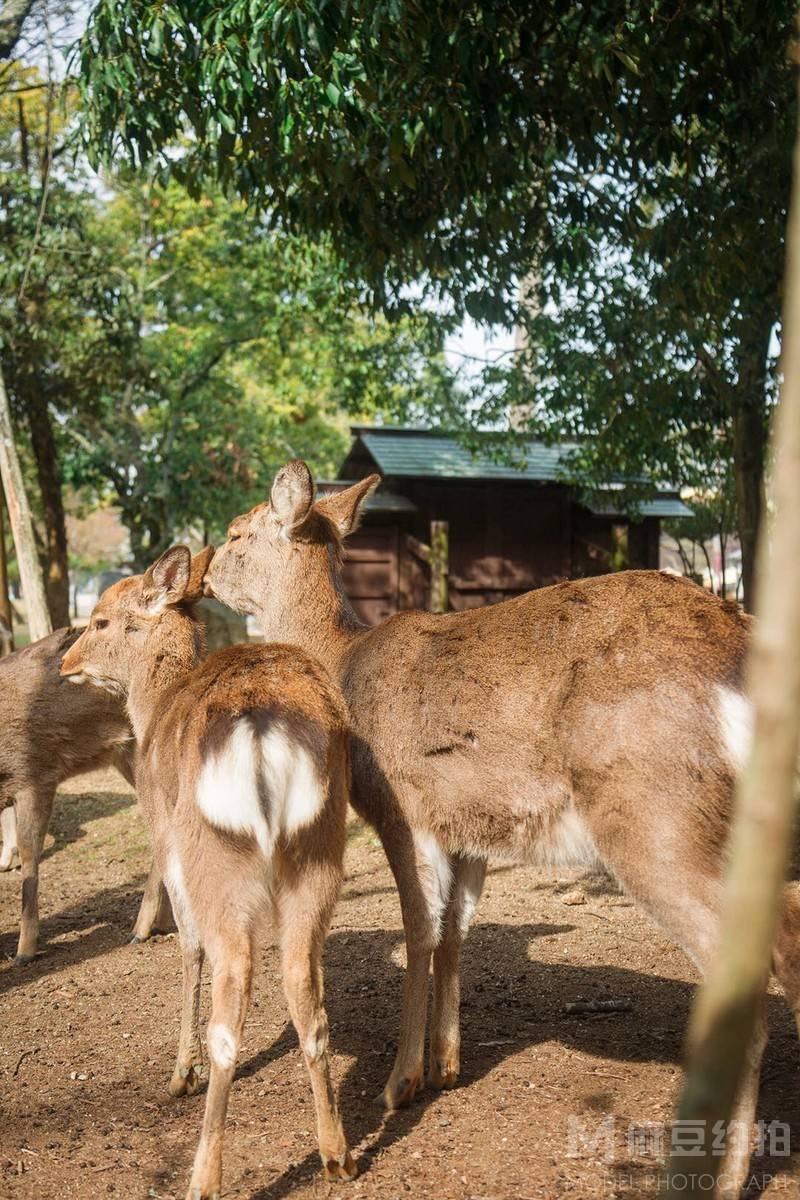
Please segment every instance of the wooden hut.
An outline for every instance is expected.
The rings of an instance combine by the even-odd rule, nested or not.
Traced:
[[[660,519],[690,514],[677,493],[664,491],[642,505],[640,518],[632,521],[620,511],[613,487],[588,503],[581,503],[576,491],[561,479],[565,448],[529,441],[523,446],[524,466],[506,465],[480,454],[474,455],[446,433],[412,428],[353,426],[351,448],[341,467],[337,481],[320,483],[320,491],[337,490],[376,471],[382,476],[382,485],[367,504],[362,528],[346,543],[345,584],[362,619],[374,623],[402,609],[430,607],[431,582],[430,545],[432,523],[443,523],[449,542],[447,569],[448,608],[461,610],[495,602],[564,579],[604,573],[623,566],[658,568]]]

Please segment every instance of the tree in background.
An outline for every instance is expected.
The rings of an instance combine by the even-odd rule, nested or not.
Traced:
[[[717,480],[709,480],[706,489],[692,493],[690,504],[692,516],[669,519],[662,523],[662,534],[670,538],[685,575],[702,583],[704,567],[708,574],[710,589],[725,598],[731,595],[739,597],[741,588],[741,572],[731,560],[731,554],[736,542],[733,523],[735,515],[735,498],[731,473],[726,464],[722,464]]]
[[[423,315],[393,321],[358,314],[358,295],[330,246],[279,233],[218,194],[192,201],[178,184],[163,188],[148,174],[94,177],[73,140],[76,92],[67,84],[57,99],[49,59],[47,72],[19,61],[2,67],[0,88],[0,356],[31,476],[54,624],[68,621],[68,548],[63,496],[65,482],[96,503],[115,502],[128,529],[134,562],[140,567],[188,526],[220,533],[231,513],[259,498],[273,469],[288,455],[301,453],[327,474],[344,449],[347,414],[396,413],[449,387],[441,355],[442,329]]]
[[[81,201],[53,176],[53,155],[64,134],[64,123],[55,103],[54,88],[38,70],[11,63],[5,67],[0,106],[0,362],[18,423],[27,430],[35,471],[43,536],[41,548],[48,604],[54,626],[67,624],[69,607],[66,531],[60,484],[60,471],[51,407],[52,396],[75,384],[62,365],[64,343],[74,339],[83,319],[83,308],[92,306],[93,274],[85,259],[92,253],[86,241]]]
[[[530,429],[552,437],[577,432],[583,441],[572,465],[575,477],[602,482],[619,473],[634,477],[654,461],[657,481],[698,482],[683,475],[682,443],[691,442],[694,464],[722,437],[735,466],[737,521],[743,548],[745,601],[751,601],[753,551],[763,503],[764,446],[773,392],[771,340],[779,321],[779,277],[795,104],[787,50],[795,7],[787,0],[757,9],[743,0],[727,3],[654,0],[643,8],[618,0],[588,5],[449,3],[427,6],[390,0],[305,0],[256,6],[237,0],[156,5],[142,0],[99,0],[82,45],[82,73],[90,110],[88,134],[96,150],[177,171],[192,189],[220,183],[294,230],[329,237],[383,308],[402,309],[421,293],[449,303],[455,315],[528,326],[527,350],[515,356],[513,369],[489,377],[470,416],[494,421],[534,390],[546,401],[531,410]],[[519,296],[519,282],[534,276],[534,297]],[[178,158],[171,148],[189,130],[191,138]]]
[[[219,194],[193,202],[182,187],[133,178],[117,184],[117,195],[98,210],[87,232],[113,281],[115,324],[107,351],[123,361],[70,409],[62,408],[61,438],[67,480],[114,501],[130,534],[133,562],[141,567],[163,550],[177,533],[192,526],[220,534],[233,513],[263,496],[276,469],[287,457],[303,456],[322,474],[333,473],[346,447],[348,417],[400,411],[448,389],[437,322],[405,317],[393,323],[360,315],[340,265],[329,250],[273,231]]]

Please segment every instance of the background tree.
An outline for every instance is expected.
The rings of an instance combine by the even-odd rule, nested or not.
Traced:
[[[359,295],[330,247],[279,233],[218,193],[193,201],[181,186],[162,187],[148,173],[94,177],[73,138],[77,100],[58,56],[79,6],[56,0],[50,6],[34,5],[19,49],[24,59],[0,68],[0,362],[7,380],[23,456],[35,485],[31,490],[54,623],[68,620],[68,548],[63,495],[65,481],[95,503],[116,502],[128,529],[134,561],[140,565],[192,522],[218,532],[234,507],[249,503],[274,466],[289,453],[302,453],[327,473],[344,447],[347,413],[395,412],[448,386],[437,323],[418,316],[393,322],[357,314]],[[62,24],[55,38],[50,19],[56,11]]]
[[[16,64],[7,68],[0,104],[0,362],[19,427],[26,428],[33,456],[43,537],[41,549],[49,609],[54,626],[66,625],[69,613],[67,543],[56,435],[53,424],[54,402],[72,389],[89,387],[89,380],[70,373],[70,343],[84,336],[87,315],[97,311],[98,299],[91,246],[86,236],[87,196],[53,174],[53,156],[66,134],[64,113],[57,110],[53,83],[38,70]]]
[[[401,310],[422,292],[482,321],[531,322],[530,353],[517,355],[513,371],[486,381],[473,418],[495,421],[534,379],[548,403],[536,406],[530,428],[553,436],[577,430],[584,442],[573,463],[574,475],[599,482],[620,470],[635,477],[654,451],[659,469],[681,484],[681,440],[691,441],[694,461],[722,433],[736,469],[737,522],[743,545],[745,600],[751,599],[754,545],[762,506],[765,434],[773,393],[770,342],[779,319],[779,275],[795,103],[786,51],[795,9],[788,0],[758,10],[744,0],[725,3],[653,0],[644,7],[617,0],[587,5],[450,3],[425,7],[388,0],[274,3],[255,9],[243,0],[154,5],[141,0],[99,0],[83,42],[81,67],[90,110],[88,132],[95,149],[176,170],[192,189],[218,181],[293,229],[330,237],[381,307]],[[538,279],[535,321],[517,283],[533,272]],[[177,160],[170,149],[188,129],[192,138]],[[589,358],[594,366],[588,381],[578,369]]]
[[[289,456],[306,456],[319,474],[333,474],[346,446],[348,416],[398,412],[447,390],[450,381],[442,359],[438,322],[405,317],[393,323],[360,315],[340,264],[326,247],[312,247],[301,239],[278,234],[217,194],[193,202],[182,187],[133,178],[118,184],[116,197],[99,208],[86,234],[104,266],[97,275],[113,290],[113,327],[101,330],[101,372],[90,394],[76,394],[73,407],[61,404],[60,436],[67,480],[113,499],[130,534],[133,562],[143,567],[179,532],[193,526],[220,533],[234,512],[263,494],[277,466]],[[89,347],[79,347],[81,362]]]
[[[33,0],[6,0],[0,7],[0,61],[10,56],[22,33],[22,27],[33,5]]]
[[[708,574],[710,588],[724,598],[731,594],[739,596],[741,585],[741,572],[731,560],[731,551],[735,549],[735,533],[733,525],[735,514],[735,497],[731,472],[725,469],[728,464],[722,463],[717,479],[708,478],[705,489],[693,492],[691,499],[692,516],[670,519],[662,522],[662,533],[672,540],[684,573],[689,577],[702,579],[704,569]]]

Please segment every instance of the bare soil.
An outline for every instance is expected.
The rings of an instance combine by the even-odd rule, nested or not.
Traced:
[[[229,1112],[223,1195],[259,1200],[347,1195],[354,1200],[402,1200],[407,1195],[473,1200],[606,1196],[634,1200],[658,1192],[658,1152],[680,1078],[681,1040],[696,975],[684,956],[606,881],[509,867],[493,870],[464,953],[462,1083],[450,1093],[430,1092],[387,1120],[374,1102],[390,1069],[395,1043],[404,953],[398,899],[383,853],[372,834],[354,821],[348,848],[347,880],[326,950],[326,982],[335,1070],[347,1132],[362,1171],[354,1185],[327,1185],[319,1172],[310,1092],[293,1029],[288,1022],[273,947],[265,946]],[[178,1029],[179,951],[174,935],[136,947],[126,944],[148,863],[147,839],[131,793],[116,775],[106,772],[74,781],[62,791],[42,868],[43,953],[30,968],[12,968],[20,889],[19,872],[0,877],[0,1196],[19,1199],[114,1196],[183,1200],[205,1095],[174,1101],[167,1093]],[[769,1002],[772,1037],[766,1056],[759,1118],[800,1131],[797,1079],[800,1051],[793,1023],[777,993]],[[796,1157],[777,1152],[753,1156],[750,1195],[800,1197]],[[564,1007],[576,1000],[631,1000],[630,1012],[572,1016]],[[766,1133],[767,1150],[782,1151],[781,1130],[773,1123]]]

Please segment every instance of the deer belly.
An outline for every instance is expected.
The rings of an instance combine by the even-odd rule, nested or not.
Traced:
[[[449,777],[443,772],[422,787],[418,811],[419,824],[431,831],[439,843],[450,851],[551,866],[588,866],[598,862],[598,853],[588,825],[575,806],[571,787],[565,777],[521,769],[510,778],[485,768],[481,770],[462,770]]]

